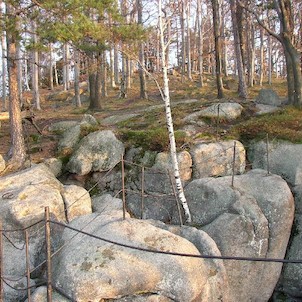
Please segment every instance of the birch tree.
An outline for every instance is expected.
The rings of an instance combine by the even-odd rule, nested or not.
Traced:
[[[162,97],[164,101],[165,105],[166,117],[166,121],[169,134],[170,147],[170,151],[175,180],[178,196],[183,208],[186,220],[189,224],[191,221],[191,216],[184,192],[180,177],[179,169],[178,164],[174,131],[170,102],[169,83],[167,68],[166,59],[166,51],[167,45],[164,40],[164,33],[166,26],[163,16],[162,7],[162,1],[158,0],[159,29],[160,36],[161,58],[162,68],[163,84]]]

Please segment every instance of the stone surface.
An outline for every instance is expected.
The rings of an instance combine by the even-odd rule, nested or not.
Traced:
[[[45,216],[45,207],[49,207],[51,219],[65,223],[69,210],[72,217],[88,213],[83,210],[83,206],[77,202],[79,190],[75,190],[77,194],[72,194],[57,180],[52,172],[43,164],[39,164],[27,169],[0,178],[0,217],[4,229],[8,230],[17,229],[21,231],[8,233],[9,240],[4,240],[4,272],[6,275],[21,276],[25,273],[26,264],[25,259],[24,233],[21,228],[28,227],[36,223],[38,224],[29,229],[30,233],[30,246],[31,250],[30,261],[31,268],[45,259],[45,253],[41,251],[45,248],[44,241],[44,228],[42,224]],[[55,247],[56,241],[56,236],[60,237],[60,231],[56,230],[52,235],[52,242]],[[66,200],[73,205],[68,208],[65,207],[64,196],[66,196]],[[87,197],[87,190],[80,188],[82,194],[85,190]],[[14,248],[12,243],[19,248]],[[53,230],[57,229],[52,225]]]
[[[188,181],[191,179],[192,173],[192,159],[190,153],[186,151],[182,151],[177,154],[177,159],[179,167],[179,171],[182,181]],[[170,153],[164,152],[160,152],[162,153],[158,153],[155,159],[155,163],[152,168],[158,169],[164,172],[165,171],[170,171],[171,175],[173,175],[173,171]]]
[[[30,302],[47,302],[47,287],[45,286],[40,286],[32,293]],[[52,302],[70,302],[70,300],[62,296],[54,290],[52,292]],[[27,302],[28,302],[28,300],[24,301]]]
[[[78,124],[74,126],[69,128],[70,129],[65,130],[60,139],[57,147],[59,155],[64,156],[72,154],[73,151],[76,145],[80,140],[81,132],[81,126]]]
[[[64,187],[64,191],[62,194],[65,205],[65,209],[67,217],[69,222],[73,220],[75,218],[81,215],[84,215],[92,213],[92,204],[90,196],[88,192],[84,188],[74,185],[65,185]]]
[[[240,174],[244,173],[245,169],[246,161],[246,156],[245,149],[241,142],[237,141],[221,141],[223,142],[211,143],[198,143],[192,147],[190,151],[193,161],[193,178],[198,178],[212,176],[216,177],[219,176],[232,175],[233,169],[234,147],[234,143],[236,143],[235,156],[235,163],[234,170],[235,174]]]
[[[122,156],[124,153],[124,145],[117,139],[112,131],[107,130],[103,131],[99,131],[93,132],[84,137],[79,143],[78,147],[72,155],[67,165],[67,170],[72,173],[80,175],[85,175],[91,172],[98,171],[106,171],[112,168],[121,161]]]
[[[50,132],[54,132],[58,134],[60,134],[67,130],[68,129],[77,125],[78,123],[78,121],[62,121],[51,124],[48,128],[48,129]]]
[[[51,170],[55,177],[57,177],[61,175],[62,171],[62,165],[63,165],[61,160],[57,158],[49,158],[43,161],[43,163]]]
[[[199,301],[200,296],[205,289],[208,277],[204,260],[195,258],[186,258],[145,252],[107,243],[101,240],[93,239],[87,236],[79,235],[70,240],[74,233],[66,229],[62,238],[63,242],[69,242],[68,246],[62,249],[53,262],[53,278],[56,285],[64,290],[78,302],[89,301],[95,302],[104,299],[113,299],[130,296],[140,293],[144,295],[158,293],[163,297],[178,301]],[[195,246],[188,241],[167,231],[155,227],[145,221],[130,219],[123,220],[110,215],[93,214],[76,219],[70,225],[80,229],[84,227],[84,231],[118,242],[138,247],[163,251],[172,251],[181,253],[200,254]]]
[[[200,111],[200,116],[207,117],[218,117],[223,118],[228,120],[232,120],[237,118],[240,117],[243,110],[243,108],[240,104],[236,103],[216,103]]]
[[[193,180],[185,189],[185,194],[191,211],[193,223],[200,225],[215,241],[222,255],[232,255],[250,257],[284,258],[291,230],[294,214],[294,203],[292,194],[286,182],[280,177],[276,175],[267,176],[266,170],[253,170],[244,175],[234,176],[234,187],[231,186],[232,177],[208,178]],[[277,263],[257,263],[234,261],[224,261],[229,280],[231,301],[268,301],[274,289],[280,275],[282,266]]]
[[[256,108],[257,110],[256,114],[259,115],[263,114],[272,113],[278,111],[280,108],[276,106],[270,105],[260,104],[256,104]]]
[[[281,99],[279,97],[275,91],[271,89],[261,89],[256,99],[256,103],[275,106],[280,106],[282,103]]]
[[[10,285],[8,286],[4,281],[3,286],[4,284],[3,293],[4,293],[3,297],[3,301],[6,302],[10,302],[23,301],[27,295],[27,289],[26,291],[27,285],[27,279],[28,278],[24,277],[17,281],[4,280]],[[30,280],[30,286],[34,286],[35,284],[36,283],[32,280]],[[11,278],[11,280],[13,280],[17,278],[14,276],[6,276],[7,278]]]
[[[302,268],[301,264],[297,263],[284,264],[283,273],[279,285],[284,293],[288,293],[292,298],[302,298]],[[300,214],[295,216],[295,221],[291,244],[287,253],[287,259],[292,260],[297,260],[302,259],[302,215]]]
[[[294,186],[302,184],[302,144],[295,144],[288,142],[282,141],[278,141],[273,143],[269,141],[268,150],[269,154],[268,155],[270,172],[281,176],[292,186]],[[253,143],[249,149],[248,158],[252,164],[253,169],[259,168],[263,169],[267,169],[267,146],[265,142],[262,141]]]
[[[6,166],[6,163],[2,155],[0,155],[0,173],[5,170]]]
[[[114,211],[119,210],[117,211],[122,211],[123,209],[123,202],[121,199],[113,197],[109,194],[105,194],[98,196],[94,196],[92,199],[92,207],[94,212],[98,212],[101,213]]]

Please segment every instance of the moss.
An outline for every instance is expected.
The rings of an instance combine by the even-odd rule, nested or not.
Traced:
[[[272,113],[254,117],[246,121],[234,126],[230,129],[229,135],[234,137],[243,141],[247,141],[253,139],[264,139],[268,134],[271,139],[275,139],[286,140],[295,143],[302,143],[302,119],[301,110],[291,107],[287,107],[273,114]]]

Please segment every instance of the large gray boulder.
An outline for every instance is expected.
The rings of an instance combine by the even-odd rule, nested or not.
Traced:
[[[205,125],[204,124],[200,119],[201,117],[216,118],[220,118],[228,120],[233,120],[241,116],[242,110],[243,112],[243,108],[240,104],[236,103],[216,103],[208,107],[197,112],[195,112],[189,115],[184,118],[184,122],[193,124],[197,124],[201,126]]]
[[[231,177],[209,178],[194,180],[185,188],[185,192],[192,216],[193,223],[198,225],[213,238],[222,254],[227,256],[231,255],[249,257],[284,258],[292,226],[294,214],[294,203],[292,194],[286,182],[280,177],[276,175],[267,176],[266,170],[253,170],[246,174],[234,177],[234,188],[231,182]],[[275,263],[264,264],[260,262],[224,261],[229,280],[231,301],[268,301],[275,287],[281,273],[282,265]]]
[[[120,162],[125,149],[123,143],[117,139],[112,131],[107,130],[103,131],[99,131],[93,132],[84,137],[79,143],[78,147],[72,155],[67,165],[67,170],[72,173],[80,175],[85,175],[91,172],[98,171],[107,171],[113,168],[116,164]]]
[[[63,243],[69,242],[53,260],[53,279],[56,286],[64,289],[66,293],[78,302],[91,301],[96,302],[105,299],[116,299],[137,296],[151,295],[157,294],[162,301],[201,301],[200,297],[206,289],[207,282],[209,273],[204,260],[196,258],[187,258],[161,254],[151,253],[124,247],[86,236],[79,235],[70,240],[74,236],[74,232],[66,229],[62,237]],[[169,232],[156,227],[145,221],[133,219],[121,219],[119,215],[102,215],[98,213],[80,217],[72,222],[71,226],[80,229],[84,227],[84,231],[120,243],[147,249],[182,253],[199,254],[199,252],[193,244],[186,240]]]
[[[271,173],[277,174],[281,176],[292,186],[294,186],[302,184],[302,144],[295,144],[288,142],[283,141],[269,142],[268,149],[268,157],[267,154],[267,147],[266,142],[261,141],[253,143],[250,147],[248,154],[248,158],[252,164],[252,167],[255,169],[259,168],[264,169],[268,169],[267,156],[269,161],[269,169]]]
[[[10,232],[7,234],[10,240],[4,240],[4,274],[9,275],[23,276],[26,266],[24,254],[24,233],[22,229],[37,223],[37,225],[29,229],[30,233],[30,245],[32,253],[30,255],[30,266],[32,267],[38,262],[44,243],[44,230],[43,226],[39,221],[43,221],[45,213],[45,207],[49,207],[51,219],[61,222],[65,222],[72,219],[76,216],[84,214],[91,213],[91,203],[89,195],[86,190],[73,188],[74,193],[72,193],[69,187],[65,187],[57,180],[52,172],[43,164],[39,164],[25,170],[12,174],[0,178],[0,217],[4,229],[10,230],[18,229],[18,232]],[[12,242],[19,248],[17,250],[12,244]],[[55,244],[55,237],[52,242]],[[57,234],[53,233],[54,237]]]
[[[248,156],[249,160],[252,164],[252,168],[257,168],[268,169],[267,157],[269,161],[269,172],[280,175],[288,182],[291,187],[295,197],[296,213],[302,214],[302,144],[294,144],[289,142],[281,141],[273,142],[269,142],[268,149],[268,156],[267,153],[267,146],[265,142],[262,141],[253,143],[249,149]]]
[[[261,89],[256,99],[256,103],[267,105],[278,106],[280,106],[282,103],[281,99],[279,97],[275,91],[271,89]]]
[[[283,273],[280,281],[279,286],[282,292],[287,293],[292,299],[297,298],[302,298],[302,267],[301,263],[289,263],[284,265]],[[294,229],[292,234],[291,243],[287,253],[287,259],[292,260],[297,260],[302,259],[302,215],[296,215],[295,220]]]
[[[146,168],[143,176],[141,171],[136,171],[136,173],[131,173],[132,177],[127,177],[128,181],[127,186],[129,189],[127,192],[127,207],[129,211],[134,217],[139,218],[160,220],[167,223],[172,221],[173,217],[177,212],[177,201],[174,192],[175,188],[173,188],[174,178],[170,154],[165,152],[156,154],[154,162],[151,168]],[[180,175],[181,179],[184,183],[191,179],[192,169],[192,159],[190,154],[186,151],[182,151],[177,154]]]
[[[241,142],[237,141],[221,141],[223,142],[207,143],[205,142],[197,143],[192,147],[190,152],[193,160],[193,178],[225,176],[228,175],[232,175],[233,171],[234,151],[234,144],[236,143],[235,153],[235,157],[234,174],[240,174],[244,173],[245,169],[246,161],[246,156],[245,149]]]
[[[243,108],[240,104],[236,103],[228,102],[230,103],[217,103],[210,106],[200,111],[200,116],[205,117],[210,117],[210,118],[214,117],[218,118],[223,118],[228,120],[232,120],[237,118],[240,117],[243,110]]]

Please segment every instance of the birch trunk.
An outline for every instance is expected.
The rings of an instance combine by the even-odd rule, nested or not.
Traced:
[[[162,4],[161,0],[158,0],[159,27],[160,33],[161,57],[162,64],[163,84],[163,98],[165,103],[166,117],[167,126],[169,134],[170,146],[170,150],[172,163],[177,191],[180,202],[181,201],[186,219],[186,222],[191,223],[191,216],[184,192],[180,177],[176,150],[176,146],[174,132],[172,116],[171,112],[170,99],[168,78],[167,67],[165,59],[165,55],[166,47],[164,40],[164,23],[162,15]]]

